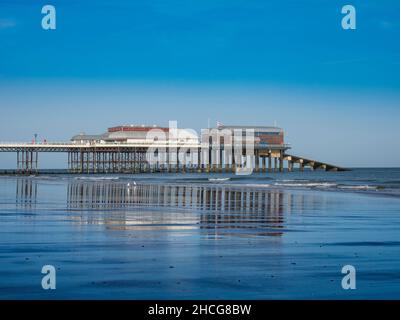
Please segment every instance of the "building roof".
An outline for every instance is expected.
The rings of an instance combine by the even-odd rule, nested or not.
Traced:
[[[106,140],[111,140],[109,141],[117,140],[136,139],[146,139],[147,134],[148,136],[148,131],[117,131],[113,132],[110,132],[105,139]]]
[[[106,138],[107,134],[95,135],[89,135],[82,133],[77,135],[76,135],[71,138],[72,141],[87,140],[104,140]]]
[[[151,128],[152,131],[141,131],[143,130],[135,131],[117,131],[107,132],[103,134],[99,135],[88,135],[83,133],[76,135],[71,138],[72,141],[95,141],[102,140],[106,141],[141,140],[154,139],[156,136],[159,139],[169,139],[171,133],[166,131],[161,128],[157,127],[155,128]],[[175,135],[177,139],[182,140],[198,140],[197,134],[187,129],[176,129]]]
[[[283,130],[283,129],[278,127],[272,126],[247,126],[229,125],[222,125],[217,127],[219,128],[217,129],[240,129],[244,130],[248,129],[252,129],[256,131],[260,131],[277,132],[282,132]]]
[[[112,133],[113,132],[124,132],[128,131],[139,132],[145,132],[150,131],[156,129],[166,132],[170,131],[169,130],[169,128],[160,127],[156,125],[148,126],[150,125],[123,125],[119,126],[108,128],[108,132]]]

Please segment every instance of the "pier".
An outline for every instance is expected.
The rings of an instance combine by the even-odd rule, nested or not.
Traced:
[[[131,125],[109,128],[107,133],[100,135],[88,135],[82,134],[72,137],[71,142],[19,143],[0,143],[0,152],[16,153],[16,168],[13,173],[23,175],[39,174],[39,154],[46,153],[66,153],[67,173],[83,174],[172,172],[177,173],[194,172],[203,173],[231,173],[242,174],[293,171],[296,167],[302,172],[306,166],[312,170],[343,171],[347,169],[334,165],[292,155],[287,153],[291,146],[284,143],[282,129],[274,127],[254,127],[222,126],[202,133],[201,139],[186,130],[171,128],[136,126]],[[244,135],[245,130],[252,132],[248,136]]]
[[[93,145],[89,146],[69,144],[48,143],[44,144],[0,144],[0,152],[11,152],[16,154],[16,165],[15,174],[37,174],[39,170],[39,153],[63,153],[67,155],[68,172],[80,174],[109,173],[135,173],[158,172],[230,172],[235,173],[237,169],[247,165],[248,158],[245,153],[238,157],[232,157],[233,162],[224,162],[224,149],[219,150],[221,154],[218,160],[213,154],[215,152],[211,147],[208,153],[196,145],[197,162],[193,157],[179,161],[179,148],[166,148],[166,155],[177,160],[166,165],[148,160],[147,149],[154,146],[132,145],[117,146],[113,145]],[[270,146],[266,148],[255,149],[255,154],[250,157],[252,171],[261,173],[272,172],[292,171],[297,167],[301,172],[306,167],[315,170],[320,169],[328,171],[343,171],[347,169],[333,165],[292,155],[286,154],[286,146]]]

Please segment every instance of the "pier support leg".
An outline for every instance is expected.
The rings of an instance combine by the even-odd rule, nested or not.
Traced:
[[[198,148],[197,151],[197,172],[202,172],[202,152],[201,148]]]
[[[258,174],[260,170],[259,161],[260,157],[259,159],[259,152],[257,151],[255,151],[255,170]]]
[[[282,172],[283,172],[284,162],[283,157],[283,153],[281,150],[279,158],[279,171]]]
[[[232,154],[231,152],[232,163],[231,168],[233,173],[236,173],[236,160],[235,149],[236,148],[232,147]]]
[[[80,154],[80,168],[79,173],[81,173],[82,174],[84,170],[84,161],[83,157],[84,153],[81,149]]]
[[[34,157],[35,155],[35,159],[34,161],[35,165],[34,169],[36,174],[38,174],[38,151],[36,151]]]
[[[231,171],[231,161],[230,156],[231,158],[230,152],[225,152],[224,155],[224,172],[227,173]]]
[[[20,153],[21,152],[17,151],[17,172],[19,175],[20,171]]]
[[[262,172],[265,173],[266,173],[266,157],[264,156],[260,159],[262,159]]]
[[[214,148],[212,148],[211,151],[211,157],[210,161],[212,170],[213,173],[217,172],[218,155],[218,150],[217,150]]]
[[[179,155],[179,151],[177,147],[176,152],[176,159],[175,172],[178,173],[179,173],[180,166]]]
[[[272,172],[272,159],[271,154],[269,154],[268,159],[268,172]]]
[[[218,160],[218,172],[222,173],[223,163],[223,149],[220,147],[219,146],[218,153],[219,153]]]

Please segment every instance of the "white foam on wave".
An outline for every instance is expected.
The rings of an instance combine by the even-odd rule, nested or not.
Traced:
[[[253,187],[258,188],[267,188],[272,186],[269,184],[238,184],[237,186]]]
[[[277,182],[273,184],[276,186],[293,187],[319,187],[324,188],[335,187],[338,185],[335,183],[330,183],[326,182],[322,183],[313,182],[297,183],[281,183]]]
[[[375,190],[379,189],[375,186],[363,185],[347,185],[345,186],[338,186],[339,189],[358,190]]]
[[[77,180],[94,181],[106,181],[115,180],[119,180],[119,177],[76,177],[73,179]]]
[[[231,179],[229,178],[209,178],[208,181],[213,182],[219,182],[228,181]]]

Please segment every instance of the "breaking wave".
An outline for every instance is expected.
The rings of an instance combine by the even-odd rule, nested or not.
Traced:
[[[101,176],[103,177],[75,177],[74,180],[92,181],[110,181],[119,180],[119,177],[105,177]]]
[[[295,187],[311,187],[315,188],[317,187],[324,188],[328,188],[337,186],[337,184],[336,183],[324,182],[299,182],[295,183],[281,182],[277,182],[273,184],[276,186]]]
[[[356,190],[378,190],[379,188],[378,186],[362,185],[342,185],[338,186],[339,189]]]

